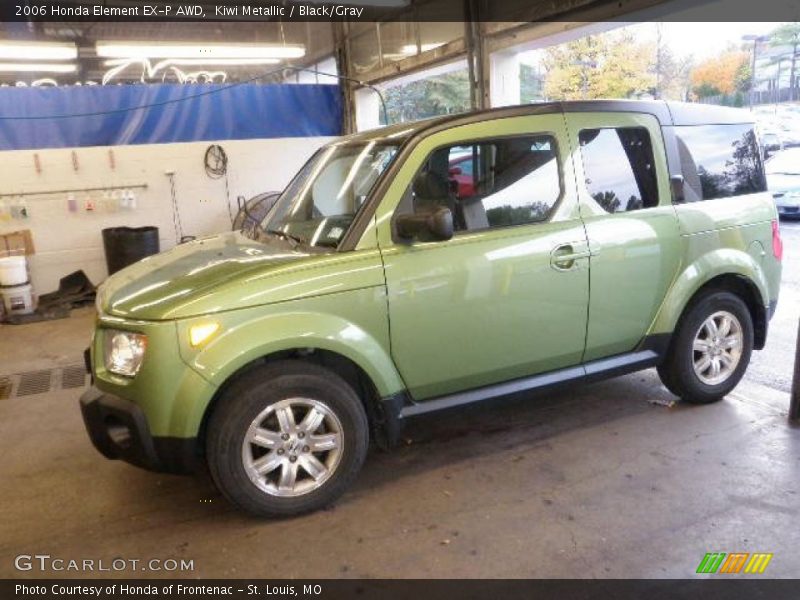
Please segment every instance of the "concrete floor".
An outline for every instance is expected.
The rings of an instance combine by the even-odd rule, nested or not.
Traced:
[[[417,421],[407,431],[407,443],[390,454],[372,452],[357,485],[330,510],[286,521],[255,520],[231,509],[206,477],[180,477],[154,474],[102,458],[89,444],[76,404],[81,390],[66,390],[0,401],[0,509],[0,577],[84,576],[92,573],[15,571],[12,558],[19,554],[45,554],[66,559],[194,559],[194,571],[175,574],[185,577],[566,577],[692,577],[705,552],[773,552],[766,574],[773,577],[796,577],[800,571],[800,529],[800,430],[787,426],[786,411],[800,295],[800,223],[785,224],[786,266],[782,296],[767,349],[757,356],[743,383],[724,402],[702,408],[675,403],[652,370],[547,396],[511,399],[505,403]],[[92,312],[87,308],[62,321],[0,329],[0,371],[5,374],[78,362],[91,330]],[[157,577],[171,574],[128,570],[102,576]]]

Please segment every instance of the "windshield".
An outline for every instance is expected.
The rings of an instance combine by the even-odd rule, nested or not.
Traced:
[[[393,160],[400,144],[371,141],[355,144],[347,144],[327,146],[318,151],[298,173],[281,195],[262,223],[263,229],[269,233],[286,236],[311,246],[336,248],[372,189],[378,178]]]
[[[765,164],[765,169],[768,174],[800,174],[800,149],[788,149],[778,153],[768,160]]]

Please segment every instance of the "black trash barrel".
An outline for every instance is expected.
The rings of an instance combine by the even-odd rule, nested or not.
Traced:
[[[158,227],[153,226],[148,226],[139,228],[121,227],[106,228],[102,230],[103,242],[107,268],[110,275],[148,256],[156,254],[160,251]]]

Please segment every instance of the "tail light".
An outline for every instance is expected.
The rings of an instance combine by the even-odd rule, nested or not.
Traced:
[[[778,261],[782,261],[783,251],[783,243],[780,235],[780,231],[779,224],[777,220],[772,220],[772,248],[774,256]]]

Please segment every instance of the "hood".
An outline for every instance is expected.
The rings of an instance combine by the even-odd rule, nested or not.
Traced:
[[[319,253],[313,251],[294,249],[287,241],[265,237],[260,241],[254,241],[237,232],[231,232],[179,245],[171,250],[147,258],[118,272],[105,281],[99,291],[99,304],[103,312],[116,316],[149,320],[172,318],[182,305],[192,301],[214,289],[271,271],[279,266],[304,260]]]

